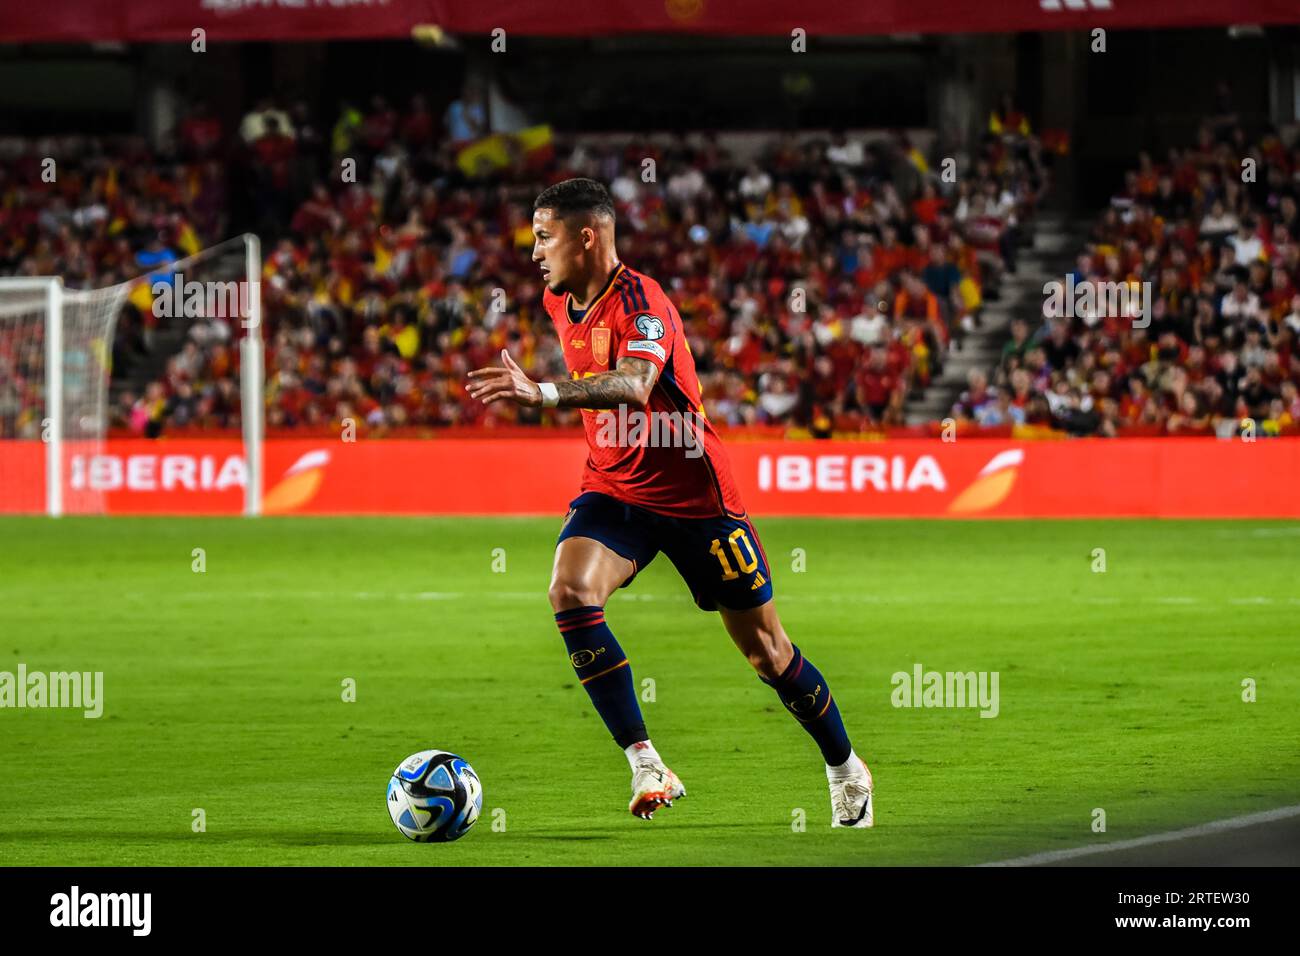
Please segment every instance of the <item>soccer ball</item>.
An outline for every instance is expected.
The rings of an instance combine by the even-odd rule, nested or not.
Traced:
[[[425,750],[410,756],[398,765],[388,783],[386,803],[393,823],[404,836],[416,842],[452,842],[466,835],[481,813],[483,795],[482,786],[476,773],[465,760],[454,754],[439,750]]]

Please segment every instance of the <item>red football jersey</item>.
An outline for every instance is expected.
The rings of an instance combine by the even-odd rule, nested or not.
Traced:
[[[628,504],[673,517],[715,517],[728,513],[739,518],[745,514],[721,440],[704,415],[701,388],[680,316],[657,282],[619,263],[604,289],[583,314],[573,315],[569,296],[544,292],[543,303],[555,326],[571,378],[578,379],[614,369],[621,358],[631,356],[652,362],[660,370],[648,404],[644,409],[582,410],[589,451],[580,490],[600,492]]]

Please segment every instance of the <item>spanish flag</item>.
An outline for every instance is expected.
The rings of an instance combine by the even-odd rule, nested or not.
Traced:
[[[518,142],[523,151],[527,165],[531,168],[542,168],[554,158],[554,146],[552,128],[548,125],[543,124],[525,129],[516,134]]]
[[[928,163],[920,150],[914,146],[907,151],[907,158],[918,171],[923,175],[928,175],[929,171]]]
[[[128,296],[128,300],[143,316],[152,314],[154,297],[151,289],[149,280],[146,278],[135,285]]]
[[[468,177],[487,176],[498,170],[508,167],[510,160],[509,145],[506,136],[498,134],[482,138],[471,143],[460,150],[457,156],[456,162],[462,173]]]
[[[373,244],[374,267],[377,275],[386,275],[391,267],[393,256],[391,252],[386,245],[381,239],[376,238]]]
[[[176,240],[178,247],[188,256],[195,255],[201,248],[198,238],[194,230],[188,221],[184,221],[179,229]]]
[[[514,156],[521,155],[526,165],[532,167],[544,165],[553,157],[553,134],[550,126],[545,124],[524,129],[514,134],[494,134],[475,141],[461,149],[457,156],[457,165],[467,177],[490,175],[495,172],[509,167]]]

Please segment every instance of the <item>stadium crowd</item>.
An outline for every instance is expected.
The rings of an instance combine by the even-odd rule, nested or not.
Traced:
[[[1300,431],[1300,359],[1297,355],[1300,312],[1300,143],[1286,147],[1275,132],[1252,142],[1230,115],[1204,124],[1192,146],[1172,149],[1160,160],[1143,151],[1106,210],[1093,225],[1069,283],[1119,284],[1137,291],[1147,284],[1149,310],[1092,308],[1074,315],[1044,306],[1044,315],[1014,320],[998,365],[987,373],[976,370],[952,412],[960,420],[987,426],[1042,425],[1074,434],[1233,434],[1245,429],[1267,434]]]
[[[227,129],[203,103],[189,109],[167,148],[155,153],[138,140],[73,139],[13,144],[0,157],[0,273],[23,275],[62,274],[69,286],[102,287],[154,270],[249,227],[263,238],[268,428],[337,428],[347,419],[376,432],[412,426],[577,422],[576,410],[485,409],[464,394],[465,372],[494,361],[503,346],[536,378],[563,377],[562,352],[540,304],[542,288],[531,254],[531,200],[547,183],[582,174],[608,182],[618,207],[620,258],[660,280],[682,314],[699,370],[707,412],[716,423],[802,425],[819,434],[901,424],[908,392],[927,387],[1014,264],[1022,228],[1046,189],[1048,171],[1039,139],[1015,131],[981,136],[959,176],[947,177],[901,134],[869,142],[839,132],[819,139],[773,138],[754,162],[737,159],[712,135],[605,146],[582,140],[505,140],[506,157],[480,169],[467,163],[485,132],[474,108],[456,100],[440,118],[418,95],[402,111],[376,96],[362,108],[343,103],[332,126],[317,123],[306,106],[260,102],[235,129]],[[239,395],[235,319],[195,321],[176,355],[149,363],[165,330],[146,299],[134,294],[115,335],[112,426],[145,435],[236,427]],[[15,342],[0,351],[18,391],[23,388]],[[54,183],[42,177],[43,156],[58,157]],[[40,404],[29,381],[27,407]]]

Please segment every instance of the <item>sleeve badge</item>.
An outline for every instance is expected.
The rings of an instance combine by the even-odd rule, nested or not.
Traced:
[[[634,323],[644,340],[654,341],[663,338],[665,334],[665,328],[663,322],[658,317],[648,314],[641,314],[635,318]]]

